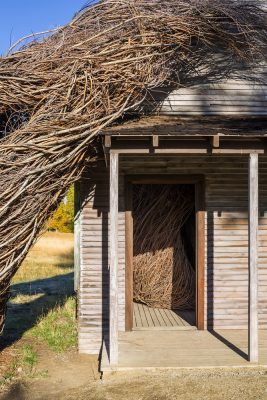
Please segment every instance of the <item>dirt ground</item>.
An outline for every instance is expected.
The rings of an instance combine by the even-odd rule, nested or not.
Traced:
[[[37,337],[30,333],[33,327],[38,327],[40,316],[45,320],[49,312],[58,306],[64,306],[66,299],[73,294],[73,240],[70,236],[49,233],[39,241],[27,258],[24,265],[20,270],[12,287],[12,301],[9,305],[7,322],[4,334],[0,341],[0,400],[138,400],[252,400],[267,400],[267,369],[257,369],[251,368],[230,370],[194,370],[157,372],[153,373],[146,371],[141,374],[123,373],[106,376],[101,380],[98,370],[98,362],[97,357],[79,355],[76,350],[77,345],[72,346],[65,351],[59,351],[50,346],[48,342]],[[28,349],[27,358],[20,356],[24,349]],[[58,324],[50,327],[51,332],[58,328]],[[61,324],[65,321],[59,320]]]
[[[188,370],[157,372],[150,372],[146,371],[141,374],[129,372],[103,376],[102,381],[97,370],[98,365],[96,357],[79,355],[75,353],[57,355],[44,348],[39,350],[39,362],[32,378],[22,376],[17,378],[10,387],[0,394],[0,400],[125,400],[161,400],[165,399],[172,400],[253,400],[267,400],[267,369],[249,368],[244,369]]]

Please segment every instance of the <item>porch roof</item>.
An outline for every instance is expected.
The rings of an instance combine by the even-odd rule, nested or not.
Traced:
[[[214,136],[218,135],[222,136],[267,137],[267,117],[249,117],[205,116],[198,117],[156,116],[151,116],[135,119],[128,119],[119,124],[110,127],[101,132],[102,135],[117,136],[150,136],[154,135],[167,136]]]

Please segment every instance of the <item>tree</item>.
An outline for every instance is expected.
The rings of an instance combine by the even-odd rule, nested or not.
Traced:
[[[57,210],[53,213],[48,222],[47,228],[49,230],[61,232],[74,232],[74,186],[72,185],[64,199],[60,204]]]

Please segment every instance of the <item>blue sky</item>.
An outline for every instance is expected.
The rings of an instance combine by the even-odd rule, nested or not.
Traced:
[[[0,55],[5,53],[10,46],[11,41],[13,43],[20,38],[29,34],[53,28],[59,26],[68,22],[79,9],[88,2],[84,0],[4,0],[0,0]]]

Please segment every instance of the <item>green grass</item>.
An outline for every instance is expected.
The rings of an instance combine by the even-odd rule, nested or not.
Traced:
[[[75,315],[76,313],[76,300],[74,296],[73,279],[73,234],[65,234],[52,232],[48,232],[39,239],[28,255],[12,281],[11,292],[11,297],[8,304],[8,310],[6,324],[2,339],[8,346],[16,342],[25,336],[30,339],[31,338],[36,342],[46,343],[52,350],[60,352],[65,351],[77,345],[77,336]],[[30,352],[30,349],[21,349],[26,358],[25,352]],[[29,354],[28,362],[34,362],[34,356],[32,360]]]
[[[57,352],[63,352],[71,349],[77,346],[77,333],[75,315],[76,301],[77,300],[73,297],[67,299],[63,305],[54,308],[44,315],[38,320],[36,325],[28,333],[36,338],[36,339],[44,341],[51,349]]]
[[[38,360],[38,356],[36,351],[34,350],[32,345],[24,345],[22,348],[22,355],[21,360],[22,364],[26,365],[27,366],[31,369],[37,364]]]
[[[5,385],[5,384],[13,379],[16,375],[17,368],[18,364],[18,358],[15,358],[9,366],[9,367],[1,378],[0,383],[1,386]]]
[[[48,373],[46,370],[40,370],[38,363],[38,350],[46,351],[47,347],[55,352],[64,352],[77,347],[76,310],[76,299],[74,295],[73,280],[73,234],[65,234],[53,232],[48,232],[41,237],[30,251],[25,260],[12,281],[5,328],[1,338],[2,345],[6,346],[7,355],[10,348],[13,353],[4,359],[5,367],[1,369],[0,380],[0,390],[10,385],[12,381],[26,376],[32,378],[46,377]]]

